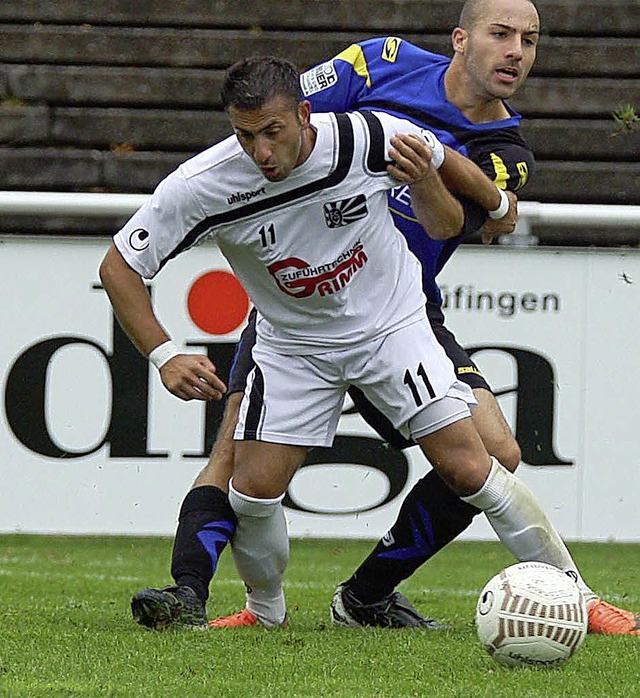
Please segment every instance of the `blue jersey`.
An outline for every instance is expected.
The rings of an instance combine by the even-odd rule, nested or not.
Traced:
[[[469,121],[463,113],[446,99],[444,76],[450,62],[449,58],[426,51],[396,37],[370,39],[350,46],[331,60],[301,74],[301,83],[304,95],[312,104],[314,111],[329,111],[340,112],[358,109],[373,109],[387,112],[410,120],[433,131],[442,142],[473,160],[500,188],[517,191],[525,184],[533,165],[533,155],[519,132],[520,116],[506,105],[510,115],[508,119],[479,124]],[[479,229],[486,220],[486,212],[472,202],[464,201],[465,223],[463,232],[457,237],[442,241],[434,240],[426,235],[412,210],[408,185],[402,185],[389,192],[389,206],[396,225],[405,236],[411,250],[421,262],[424,290],[428,300],[441,305],[442,300],[436,277],[465,236]]]

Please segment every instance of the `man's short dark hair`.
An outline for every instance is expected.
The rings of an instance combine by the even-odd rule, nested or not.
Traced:
[[[265,103],[276,97],[284,97],[290,100],[293,106],[297,105],[303,98],[299,80],[299,72],[293,64],[287,60],[271,56],[253,56],[237,62],[230,67],[226,73],[221,93],[222,103],[225,110],[231,107],[241,110],[252,110],[261,108]]]

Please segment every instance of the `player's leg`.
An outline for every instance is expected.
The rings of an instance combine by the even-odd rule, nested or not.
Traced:
[[[416,482],[404,500],[394,524],[350,578],[338,587],[332,601],[332,614],[338,623],[336,607],[347,608],[355,624],[412,627],[437,627],[433,620],[420,615],[404,597],[395,592],[396,587],[468,527],[479,510],[463,501],[446,485],[435,470],[431,470]],[[435,306],[428,314],[436,338],[453,364],[457,377],[471,387],[478,402],[473,412],[473,421],[488,451],[510,470],[514,470],[520,461],[520,449],[495,398],[480,371],[444,324],[444,318],[440,309]],[[357,409],[368,424],[395,449],[403,449],[416,443],[399,433],[382,413],[357,388],[350,388],[349,393]]]
[[[463,499],[485,512],[501,538],[518,559],[540,559],[572,572],[580,578],[565,547],[534,498],[518,480],[489,456],[471,420],[469,406],[476,403],[472,391],[454,377],[451,363],[424,322],[388,336],[378,351],[378,359],[358,377],[363,391],[389,418],[394,425],[406,424],[444,482]],[[525,510],[518,520],[518,507]]]
[[[233,431],[236,421],[242,393],[233,393],[227,399],[222,423],[208,463],[198,476],[192,488],[187,494],[181,505],[172,554],[171,571],[175,584],[160,589],[148,588],[140,590],[132,598],[131,607],[134,620],[143,625],[160,630],[171,624],[207,628],[206,603],[209,593],[209,585],[216,571],[219,557],[235,530],[236,518],[227,497],[227,485],[233,469]]]
[[[248,380],[235,433],[236,441],[234,471],[229,487],[229,499],[238,521],[233,547],[236,566],[247,588],[247,607],[238,614],[216,619],[209,624],[214,628],[237,627],[259,623],[267,627],[282,626],[286,621],[286,607],[283,588],[283,578],[288,560],[288,538],[282,502],[288,484],[305,457],[308,447],[331,445],[340,415],[345,388],[336,377],[335,366],[325,357],[283,356],[264,349],[257,343],[253,353],[256,365]]]
[[[251,352],[255,339],[255,318],[253,312],[236,350],[223,417],[209,460],[196,479],[192,488],[187,494],[181,506],[172,555],[171,574],[176,584],[159,589],[146,588],[133,595],[131,606],[134,619],[140,624],[160,630],[172,624],[207,628],[207,621],[205,608],[209,593],[209,586],[217,568],[219,557],[235,531],[236,517],[228,501],[228,483],[233,471],[234,445],[233,436],[239,408],[248,374],[253,367]]]
[[[416,483],[405,499],[394,524],[348,581],[338,587],[332,601],[332,616],[338,625],[369,625],[403,627],[436,627],[432,620],[421,615],[400,595],[394,591],[399,584],[469,526],[479,509],[460,499],[443,481],[435,470],[431,471]],[[473,412],[473,422],[488,452],[510,471],[514,471],[521,460],[520,449],[496,400],[482,374],[443,323],[441,310],[431,308],[429,315],[435,335],[454,365],[457,377],[471,387],[478,402]],[[640,635],[640,615],[614,606],[597,598],[593,591],[585,587],[585,594],[589,601],[589,631],[595,633]],[[395,448],[401,449],[411,445],[361,393],[349,390],[351,397],[366,421]],[[340,622],[346,614],[348,623]],[[342,609],[342,614],[336,614],[336,608]]]
[[[398,606],[393,595],[397,586],[471,525],[473,519],[480,511],[462,500],[441,479],[436,470],[432,469],[416,482],[404,500],[394,524],[378,542],[369,555],[337,593],[347,596],[356,613],[364,618],[367,614],[367,607],[372,606],[372,622],[435,627],[430,619],[425,619],[402,598]],[[510,471],[514,471],[520,461],[520,449],[494,396],[487,387],[475,387],[473,391],[478,403],[473,411],[472,419],[488,452]],[[388,423],[389,431],[373,415],[374,408],[360,392],[360,398],[350,390],[350,395],[369,424],[375,419],[383,436],[394,448],[402,444],[403,436]],[[479,374],[474,374],[474,384],[480,384]],[[380,613],[380,603],[384,606],[386,612]],[[464,368],[473,367],[469,359]],[[463,366],[459,358],[455,368]],[[469,372],[461,375],[469,377]]]
[[[443,627],[432,619],[422,616],[395,588],[421,565],[468,526],[479,510],[466,504],[447,487],[434,470],[415,484],[404,500],[395,523],[351,577],[338,586],[331,602],[331,614],[335,624],[350,626],[367,625],[385,627],[413,627],[438,628]],[[385,407],[373,404],[360,389],[351,386],[349,393],[357,409],[368,424],[395,449],[402,449],[415,444],[406,434],[401,434],[383,413]],[[446,361],[441,340],[437,349],[438,361]],[[423,339],[421,335],[408,340],[406,344],[419,346]],[[387,355],[386,360],[392,363],[404,352],[400,345],[397,356]],[[406,358],[407,364],[418,366],[419,358]],[[430,335],[427,344],[435,345],[434,335]],[[449,364],[447,376],[449,381],[453,378]],[[386,346],[393,346],[388,340]]]
[[[575,579],[584,594],[594,596],[583,581],[565,545],[535,497],[522,482],[488,454],[470,418],[458,420],[434,431],[432,425],[438,425],[439,412],[444,406],[445,397],[440,403],[433,403],[413,419],[411,426],[413,436],[444,481],[465,501],[482,510],[501,541],[519,561],[539,561],[556,566]]]
[[[429,301],[426,307],[431,327],[437,340],[453,364],[457,379],[471,387],[478,404],[473,411],[473,421],[487,451],[512,473],[520,463],[521,455],[520,448],[492,391],[482,372],[459,342],[454,334],[446,327],[444,315],[440,306]]]
[[[396,609],[391,597],[397,586],[465,530],[480,511],[462,500],[443,481],[434,468],[423,477],[417,481],[404,499],[395,522],[347,582],[341,586],[353,600],[357,600],[361,616],[367,615],[364,607],[375,603],[375,616],[384,624],[424,624],[414,608],[407,613],[405,607]],[[472,414],[472,419],[490,455],[495,457],[510,470],[514,470],[520,460],[520,450],[494,396],[488,389],[477,388],[473,391],[478,403]],[[361,394],[353,400],[369,418],[374,408]],[[404,438],[398,431],[386,432],[392,446]],[[386,608],[387,620],[377,609],[381,602]]]
[[[494,395],[487,385],[479,386],[469,383],[472,387],[474,395],[478,403],[473,411],[472,418],[475,426],[485,447],[491,456],[495,457],[509,472],[514,472],[520,463],[521,457],[521,450]]]
[[[507,464],[516,462],[520,459],[519,449],[514,450],[509,438],[510,433],[493,395],[477,388],[474,393],[482,410],[476,419],[477,407],[474,413],[474,423],[478,429],[486,446],[492,455],[499,453],[503,454],[501,463],[510,470],[514,470]],[[587,601],[587,605],[589,616],[589,632],[601,634],[632,635],[640,636],[640,614],[619,608],[601,599],[588,587],[581,582],[583,592]]]
[[[255,441],[238,441],[236,445],[236,456],[234,474],[229,486],[229,500],[238,520],[233,546],[233,552],[237,570],[247,589],[246,609],[240,614],[212,621],[211,626],[215,628],[244,625],[253,625],[258,622],[266,627],[277,627],[286,623],[286,605],[283,587],[283,579],[289,557],[289,540],[282,502],[288,484],[305,457],[308,449],[298,446]]]
[[[354,610],[364,618],[367,606],[374,605],[369,625],[380,622],[384,625],[405,625],[423,624],[418,613],[412,612],[405,614],[403,608],[395,612],[391,596],[398,585],[410,576],[422,565],[469,526],[479,510],[462,501],[442,480],[435,470],[431,470],[416,482],[403,501],[395,522],[349,579],[337,591],[338,595],[348,590],[348,603],[355,601]],[[356,389],[350,389],[349,394],[365,420],[376,429],[381,436],[395,448],[416,444],[402,436],[381,413],[366,398],[362,392]],[[387,610],[387,620],[378,610],[380,602]]]
[[[220,556],[235,531],[236,519],[228,499],[228,483],[233,471],[234,447],[233,437],[242,393],[235,392],[228,396],[221,425],[208,462],[196,479],[193,486],[182,503],[172,556],[171,573],[177,586],[190,586],[204,603],[208,599],[210,582],[215,574]]]
[[[517,477],[492,458],[491,468],[483,485],[477,492],[462,497],[465,501],[483,510],[499,538],[516,558],[521,561],[531,560],[543,562],[556,566],[575,579],[587,603],[589,618],[589,629],[591,633],[640,636],[640,615],[617,607],[600,599],[583,580],[569,552],[535,497]],[[446,463],[446,459],[456,452],[451,450],[455,443],[468,442],[470,438],[459,432],[465,425],[461,422],[418,441],[429,459],[436,464],[444,479],[462,496],[470,489],[471,483],[460,479],[457,462]]]
[[[401,582],[410,576],[440,550],[469,527],[479,510],[460,499],[443,481],[433,468],[422,478],[418,480],[404,500],[394,524],[346,584],[355,598],[367,604],[388,600],[389,596]],[[431,324],[436,337],[453,363],[458,378],[472,388],[477,402],[472,414],[472,420],[488,453],[509,470],[514,471],[520,462],[521,451],[493,393],[477,367],[445,327]],[[361,393],[361,398],[356,397],[354,401],[367,421],[371,424],[374,408]],[[394,448],[401,445],[402,436],[388,423],[391,430],[386,429],[382,434]],[[389,614],[394,612],[393,605],[388,605]],[[399,609],[399,620],[403,613]]]
[[[443,481],[434,469],[417,482],[405,498],[395,522],[349,579],[338,586],[331,603],[332,617],[337,625],[359,626],[442,628],[440,624],[418,612],[403,595],[396,591],[399,584],[406,579],[469,526],[480,510],[461,500]],[[344,609],[341,613],[336,608]]]

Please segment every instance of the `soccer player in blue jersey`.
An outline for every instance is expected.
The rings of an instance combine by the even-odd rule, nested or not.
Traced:
[[[533,165],[532,154],[518,131],[520,117],[504,102],[521,86],[534,62],[539,34],[539,17],[531,0],[469,0],[463,7],[458,27],[452,32],[454,59],[427,52],[396,37],[374,39],[350,46],[333,59],[302,74],[303,92],[315,111],[380,110],[407,118],[434,131],[441,141],[475,161],[501,189],[515,192],[525,185]],[[438,627],[437,623],[421,615],[394,588],[469,525],[479,510],[458,498],[433,470],[416,484],[405,500],[394,525],[350,579],[337,588],[331,607],[334,623],[347,626]],[[391,192],[388,204],[396,223],[421,263],[427,310],[436,336],[453,362],[459,378],[471,386],[478,403],[472,419],[489,453],[512,472],[520,462],[520,450],[485,379],[445,325],[436,277],[467,233],[484,228],[488,238],[507,229],[487,220],[486,210],[466,200],[464,230],[445,235],[430,229],[428,238],[413,213],[407,187],[401,186]],[[198,523],[232,520],[225,497],[232,451],[232,429],[239,399],[250,364],[251,327],[241,341],[230,383],[228,408],[212,457],[183,504],[171,571],[178,584],[207,585],[228,534],[219,525],[206,551],[195,533]],[[590,631],[617,634],[640,634],[639,617],[611,606],[592,594],[589,599]],[[401,449],[410,444],[354,389],[349,393],[365,419],[392,445]],[[256,623],[255,619],[244,613],[217,622],[215,627]],[[219,504],[211,504],[214,489]]]
[[[316,110],[378,109],[401,115],[433,130],[443,142],[471,158],[501,188],[516,192],[525,185],[533,166],[533,155],[519,132],[520,117],[504,101],[523,83],[534,61],[539,33],[538,15],[529,0],[489,0],[466,3],[453,37],[454,59],[431,53],[395,37],[378,38],[350,46],[333,59],[303,74],[302,87]],[[397,585],[469,525],[476,511],[454,495],[433,470],[410,491],[392,528],[351,578],[337,589],[332,602],[332,618],[337,625],[425,626],[429,623],[394,589]],[[391,191],[388,202],[396,224],[420,261],[428,314],[437,336],[454,363],[459,378],[471,386],[479,403],[472,417],[487,448],[507,469],[514,471],[520,461],[520,449],[485,378],[445,325],[437,276],[466,235],[482,227],[487,213],[468,201],[464,233],[443,240],[426,237],[413,212],[407,186]],[[399,449],[409,445],[355,388],[349,393],[363,417],[392,445]]]
[[[350,46],[332,60],[303,74],[302,86],[316,110],[377,109],[403,116],[431,129],[442,142],[470,157],[499,187],[516,192],[525,185],[533,166],[533,155],[519,132],[520,116],[504,101],[513,95],[526,78],[534,62],[539,35],[539,17],[531,0],[473,0],[465,3],[452,39],[454,54],[452,59],[426,51],[394,37],[374,39]],[[334,624],[348,626],[429,626],[433,623],[419,614],[394,588],[467,527],[478,512],[452,493],[433,469],[415,485],[404,501],[396,522],[350,579],[339,586],[330,605]],[[404,186],[391,191],[389,206],[397,225],[421,263],[428,314],[435,332],[455,366],[458,377],[472,387],[478,403],[472,417],[488,451],[512,472],[520,463],[521,451],[486,380],[444,324],[437,276],[466,234],[440,241],[422,235]],[[640,634],[640,617],[600,600],[593,594],[588,599],[590,633]],[[358,390],[351,390],[351,397],[365,419],[391,444],[399,449],[409,445],[366,400]],[[477,230],[486,213],[472,203],[466,210],[466,230]]]

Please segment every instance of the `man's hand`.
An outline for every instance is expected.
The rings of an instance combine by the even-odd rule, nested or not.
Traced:
[[[481,237],[483,244],[491,244],[494,238],[511,233],[515,230],[517,219],[517,197],[513,192],[505,191],[510,203],[510,209],[503,218],[497,219],[488,218],[481,230]]]
[[[399,133],[390,138],[391,147],[388,154],[394,161],[387,166],[387,172],[400,182],[411,184],[421,180],[429,175],[436,175],[438,170],[431,164],[432,154],[431,149],[424,140],[415,134],[403,134]]]
[[[181,399],[186,401],[195,400],[207,401],[212,400],[221,400],[227,389],[223,381],[216,374],[216,366],[205,356],[197,354],[179,354],[165,363],[159,371],[162,382],[169,392]]]
[[[426,140],[428,131],[423,137],[413,134],[398,133],[391,137],[389,155],[394,161],[387,166],[387,172],[399,182],[409,184],[412,208],[420,224],[431,238],[442,240],[457,236],[462,230],[464,222],[464,214],[461,204],[445,187],[436,166],[437,161],[441,166],[445,156],[443,146],[433,137],[433,149]]]

